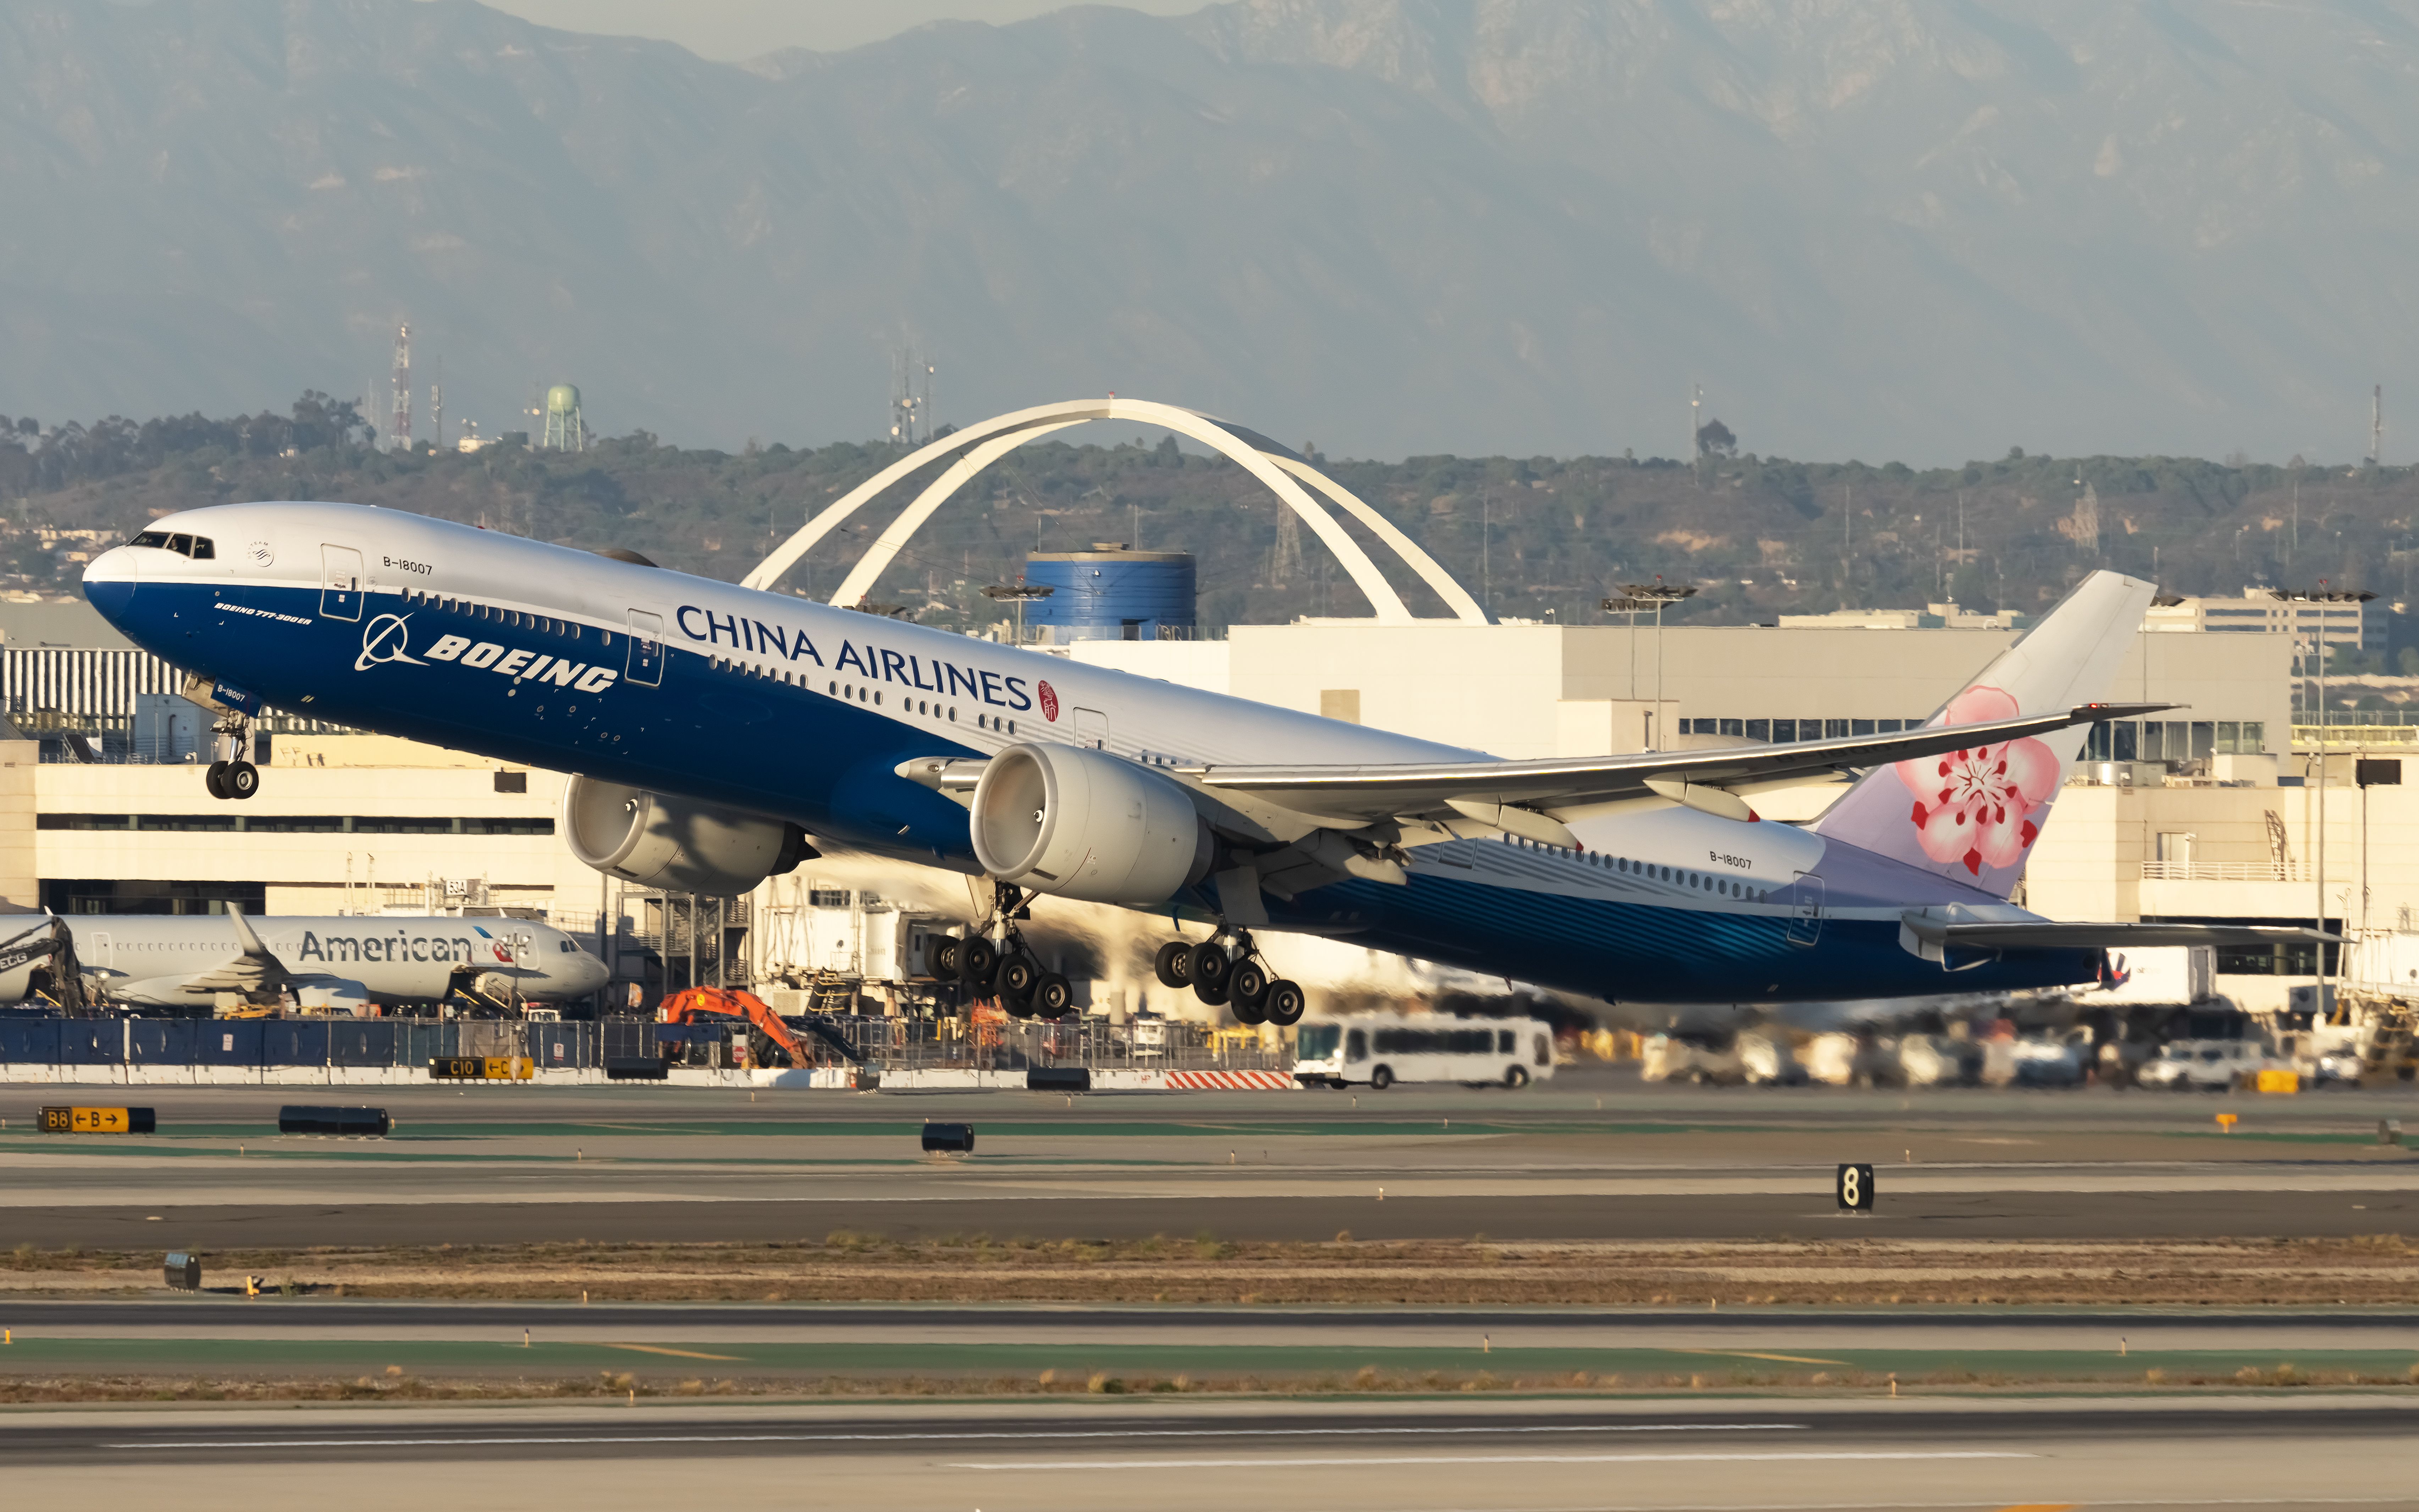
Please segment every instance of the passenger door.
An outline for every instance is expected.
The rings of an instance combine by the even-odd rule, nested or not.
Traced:
[[[362,554],[357,549],[332,545],[323,545],[323,589],[319,615],[327,619],[357,622],[362,618],[364,585]]]
[[[661,615],[633,609],[628,613],[629,648],[624,681],[640,686],[656,687],[660,685],[665,657]]]
[[[1787,937],[1792,945],[1812,947],[1819,939],[1825,898],[1825,883],[1818,873],[1797,872],[1795,878],[1796,898]]]
[[[1075,733],[1078,743],[1095,748],[1104,748],[1108,734],[1108,718],[1103,712],[1078,706],[1073,710]]]

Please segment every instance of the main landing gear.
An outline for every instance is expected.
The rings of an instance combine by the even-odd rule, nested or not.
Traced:
[[[1231,949],[1217,935],[1197,945],[1180,939],[1168,942],[1158,951],[1154,964],[1157,979],[1167,987],[1179,990],[1189,986],[1205,1005],[1230,1007],[1240,1024],[1290,1026],[1302,1019],[1307,999],[1294,981],[1272,978],[1247,932],[1235,931]]]
[[[1001,923],[1004,946],[996,945],[981,932],[937,945],[933,963],[936,974],[946,980],[954,977],[974,996],[993,995],[1012,1019],[1061,1019],[1075,1011],[1071,985],[1064,975],[1046,970],[1017,927],[1018,920],[1027,916],[1021,890],[1002,884],[995,893],[995,915]]]
[[[212,797],[223,800],[248,800],[257,792],[260,779],[256,766],[242,756],[254,748],[250,717],[229,714],[222,717],[213,726],[213,760],[206,775],[206,789]]]

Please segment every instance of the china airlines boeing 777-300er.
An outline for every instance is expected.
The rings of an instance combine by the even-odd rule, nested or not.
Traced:
[[[951,949],[953,969],[1020,1014],[1064,1012],[1068,989],[1025,949],[1014,921],[1035,893],[1214,924],[1208,942],[1168,941],[1159,972],[1250,1022],[1292,1022],[1304,1005],[1259,956],[1254,930],[1306,933],[1621,1002],[1740,1003],[1928,995],[2094,982],[2111,948],[2306,940],[2290,928],[2052,922],[2008,902],[2090,723],[2162,706],[2097,703],[2141,622],[2151,585],[2097,571],[1918,730],[1792,744],[1513,761],[608,556],[386,510],[316,501],[211,506],[162,518],[88,565],[87,598],[135,642],[198,676],[193,693],[220,709],[223,751],[248,751],[247,722],[266,705],[574,775],[562,803],[566,841],[586,863],[634,883],[707,894],[739,894],[814,854],[808,839],[990,878],[995,902],[986,925]],[[1759,819],[1758,793],[1853,775],[1852,788],[1809,825]],[[259,774],[239,759],[210,768],[213,792],[249,797]]]

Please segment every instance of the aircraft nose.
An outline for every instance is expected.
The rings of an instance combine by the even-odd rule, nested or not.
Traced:
[[[576,959],[576,964],[571,973],[573,980],[572,995],[581,995],[600,990],[609,984],[611,973],[604,962],[582,951]]]
[[[126,630],[137,584],[136,555],[130,548],[120,547],[105,551],[87,564],[82,579],[86,600],[118,629]]]

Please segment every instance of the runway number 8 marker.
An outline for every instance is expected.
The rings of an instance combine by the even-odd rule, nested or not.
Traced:
[[[1836,1193],[1840,1211],[1870,1212],[1874,1210],[1874,1167],[1869,1164],[1842,1164],[1837,1167]]]

